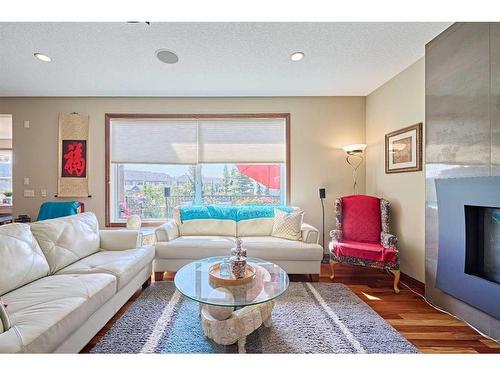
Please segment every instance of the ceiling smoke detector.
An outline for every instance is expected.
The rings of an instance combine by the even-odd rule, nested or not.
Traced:
[[[178,62],[179,60],[177,54],[172,51],[164,49],[159,49],[156,53],[157,58],[164,63],[169,64],[174,64]]]

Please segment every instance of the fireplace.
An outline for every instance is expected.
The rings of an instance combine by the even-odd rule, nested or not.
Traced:
[[[500,315],[500,177],[475,177],[473,178],[458,178],[436,179],[436,187],[438,207],[439,237],[439,248],[436,281],[436,287],[449,294],[499,319]]]
[[[465,205],[465,229],[466,233],[465,254],[465,273],[479,277],[496,283],[500,283],[500,207],[488,207]]]

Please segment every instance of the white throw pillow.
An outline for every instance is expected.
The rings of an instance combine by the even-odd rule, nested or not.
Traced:
[[[280,209],[275,209],[274,221],[272,233],[272,236],[286,239],[291,240],[301,240],[301,230],[303,219],[304,211],[296,211],[289,213],[284,211]]]

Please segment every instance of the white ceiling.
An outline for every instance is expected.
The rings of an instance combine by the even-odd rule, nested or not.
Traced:
[[[148,24],[110,23],[0,23],[0,96],[295,96],[366,95],[424,55],[424,45],[450,25],[450,23],[428,23],[154,23]],[[179,62],[173,66],[162,63],[155,57],[155,51],[161,48],[172,50],[178,54]],[[294,51],[304,51],[305,59],[293,63],[288,56]],[[43,63],[32,56],[36,52],[47,54],[52,58],[52,63]]]

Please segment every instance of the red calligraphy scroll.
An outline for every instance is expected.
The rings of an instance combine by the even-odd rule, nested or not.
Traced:
[[[84,178],[86,177],[87,157],[87,149],[86,140],[62,140],[62,157],[61,164],[62,162],[61,175],[63,177],[71,177]]]

